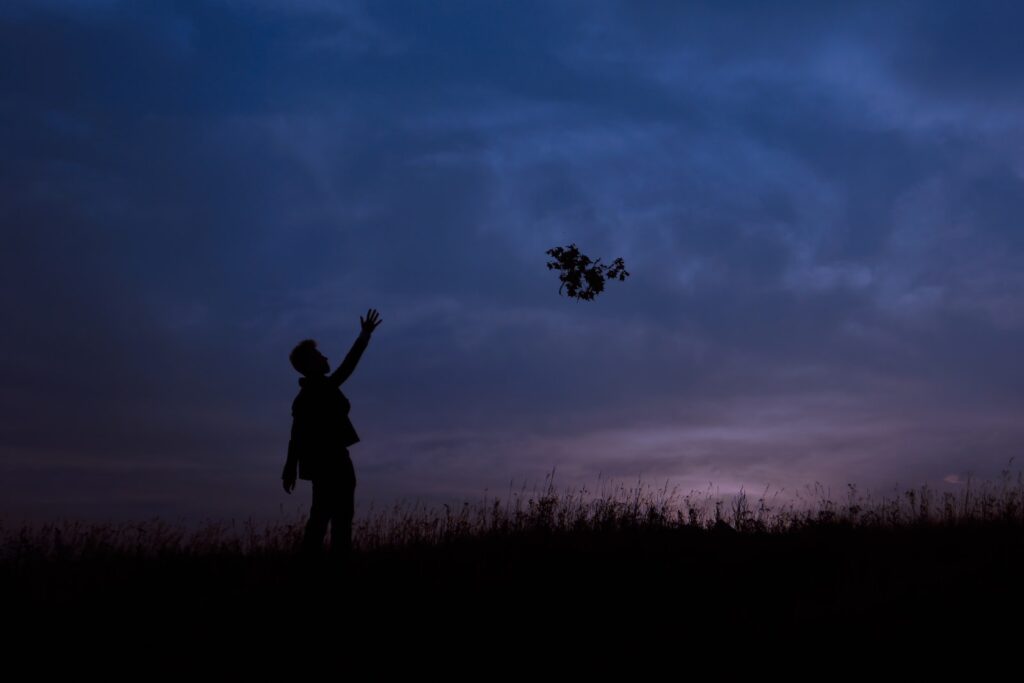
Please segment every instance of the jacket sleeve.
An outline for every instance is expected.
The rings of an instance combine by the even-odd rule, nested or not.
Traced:
[[[300,432],[299,425],[299,419],[293,416],[293,423],[288,448],[286,462],[282,474],[282,479],[289,480],[295,480],[297,477],[297,472],[299,448],[299,436]]]
[[[340,386],[353,372],[362,354],[367,347],[370,335],[366,333],[360,333],[350,350],[342,362],[330,377],[331,383],[335,386]]]

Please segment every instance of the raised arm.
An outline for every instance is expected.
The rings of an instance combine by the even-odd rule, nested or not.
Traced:
[[[361,332],[343,361],[330,376],[331,383],[336,386],[340,386],[351,375],[367,346],[374,329],[382,322],[376,309],[370,309],[365,320],[361,315]]]

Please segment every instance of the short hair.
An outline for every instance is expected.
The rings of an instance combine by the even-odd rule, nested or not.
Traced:
[[[315,359],[314,353],[317,347],[316,341],[312,339],[305,339],[295,346],[289,355],[289,359],[293,367],[301,374],[305,375],[314,370],[313,363]]]

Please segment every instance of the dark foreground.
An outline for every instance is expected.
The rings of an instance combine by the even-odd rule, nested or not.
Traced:
[[[736,645],[769,640],[881,643],[917,637],[1020,636],[1024,602],[1024,529],[1017,508],[992,508],[984,515],[923,515],[915,507],[916,518],[851,516],[850,510],[828,511],[774,525],[742,510],[732,519],[672,518],[650,507],[612,514],[559,515],[559,502],[542,501],[523,515],[470,523],[449,513],[441,531],[369,538],[367,527],[348,566],[305,561],[294,554],[300,526],[243,543],[178,536],[168,541],[115,542],[82,528],[72,542],[8,533],[1,570],[6,619],[27,642],[96,643],[130,649],[148,642],[172,643],[176,652],[244,646],[250,651],[297,652],[313,644],[356,651],[361,643],[433,643],[465,649],[478,642],[545,648],[647,641],[697,644],[709,638]]]
[[[777,534],[720,530],[672,529],[527,533],[507,537],[475,538],[440,545],[356,552],[348,568],[326,562],[310,563],[291,555],[211,555],[151,557],[114,556],[5,565],[3,603],[26,624],[44,625],[50,637],[95,635],[97,625],[128,637],[153,630],[176,632],[185,640],[294,633],[315,621],[336,632],[384,627],[389,638],[427,636],[443,628],[459,639],[486,632],[523,628],[553,637],[629,623],[683,637],[711,628],[738,629],[737,635],[760,629],[780,629],[795,633],[810,627],[891,632],[903,629],[982,627],[1007,614],[1024,614],[1024,535],[1019,527],[989,525],[948,528],[856,529],[835,525]]]

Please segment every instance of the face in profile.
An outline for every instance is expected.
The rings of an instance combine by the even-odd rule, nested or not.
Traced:
[[[294,348],[289,357],[291,363],[295,370],[305,376],[314,377],[320,375],[325,375],[331,372],[327,357],[322,354],[316,347],[315,341],[311,339],[302,341]]]
[[[320,374],[328,374],[330,371],[329,363],[327,357],[325,356],[316,349],[316,354],[315,367]]]

